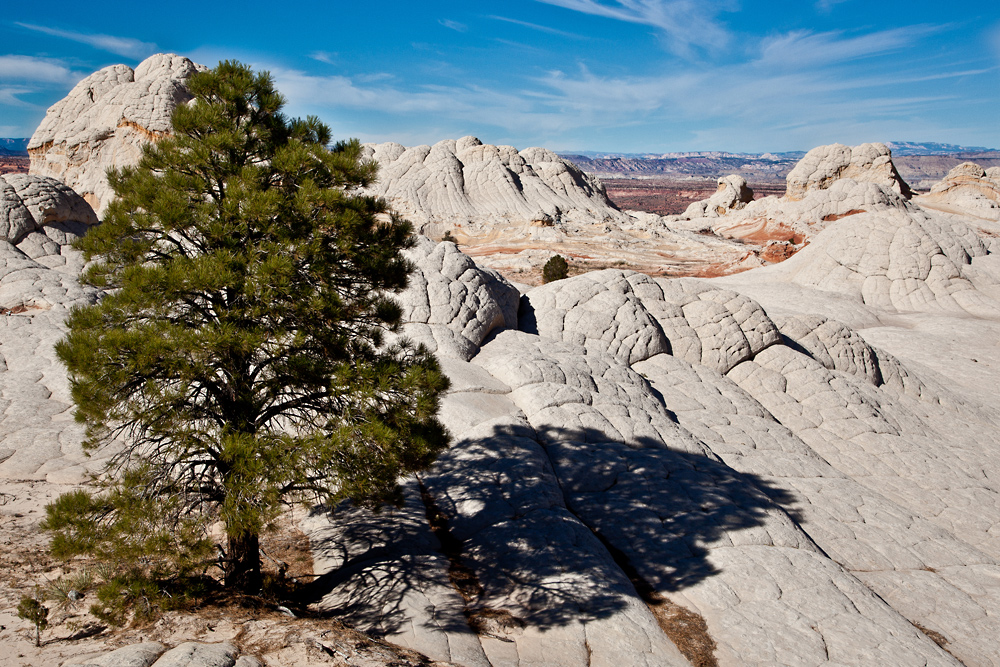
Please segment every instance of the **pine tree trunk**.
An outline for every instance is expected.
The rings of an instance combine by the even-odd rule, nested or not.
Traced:
[[[229,548],[225,574],[225,587],[252,594],[258,593],[262,587],[260,554],[259,547],[259,538],[257,534],[249,534],[236,537],[230,536],[228,543]]]

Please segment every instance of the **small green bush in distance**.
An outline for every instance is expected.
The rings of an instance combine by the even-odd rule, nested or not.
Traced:
[[[458,243],[457,239],[453,236],[450,230],[446,230],[441,240],[443,242],[451,242],[457,245]]]
[[[568,263],[561,255],[555,255],[549,259],[543,267],[542,276],[544,283],[549,283],[558,280],[564,279],[568,277]]]
[[[429,466],[449,439],[437,416],[439,397],[449,383],[427,349],[404,342],[386,346],[384,334],[398,330],[402,311],[391,295],[405,287],[413,266],[401,254],[414,243],[411,227],[378,198],[357,194],[376,179],[377,164],[363,160],[357,140],[331,144],[329,128],[315,118],[289,120],[281,112],[283,101],[268,75],[231,61],[187,80],[195,101],[174,110],[172,135],[145,147],[139,165],[108,174],[116,196],[102,222],[78,243],[90,263],[81,280],[106,290],[99,303],[74,309],[67,321],[69,333],[55,348],[69,373],[77,420],[86,423],[88,449],[115,443],[116,451],[96,490],[68,493],[47,508],[46,528],[53,532],[52,551],[62,558],[87,555],[105,564],[96,612],[119,623],[130,608],[139,618],[198,587],[214,563],[221,567],[225,589],[254,596],[262,587],[259,536],[289,502],[321,503],[332,507],[345,498],[372,508],[400,498],[398,478]],[[223,543],[213,545],[208,527],[222,523]]]

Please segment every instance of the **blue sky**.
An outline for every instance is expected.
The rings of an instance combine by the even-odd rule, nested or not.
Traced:
[[[123,62],[133,66],[151,53],[172,51],[211,66],[221,59],[235,58],[272,71],[293,115],[315,114],[331,125],[336,136],[414,145],[472,134],[487,142],[570,150],[641,152],[724,150],[751,152],[801,150],[831,142],[926,141],[1000,147],[1000,3],[990,0],[941,2],[921,0],[540,0],[407,2],[367,1],[209,3],[178,0],[169,3],[51,2],[11,4],[0,22],[0,136],[30,136],[48,106],[65,95],[77,80],[100,67]]]

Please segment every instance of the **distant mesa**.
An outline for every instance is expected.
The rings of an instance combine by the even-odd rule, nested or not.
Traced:
[[[27,146],[29,139],[25,138],[0,138],[0,157],[28,157]]]

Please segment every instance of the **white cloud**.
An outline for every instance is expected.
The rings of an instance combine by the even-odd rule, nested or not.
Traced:
[[[703,0],[613,0],[609,2],[602,0],[536,0],[541,2],[588,14],[634,23],[652,26],[662,31],[667,39],[666,47],[679,55],[690,55],[692,46],[708,50],[716,50],[726,45],[730,39],[730,32],[715,20],[716,14],[732,7],[734,3]]]
[[[459,22],[447,19],[440,19],[439,22],[442,26],[458,32],[465,32],[469,29],[466,25]]]
[[[324,51],[315,51],[309,54],[309,57],[317,61],[329,64],[336,64],[336,59],[338,54]]]
[[[848,1],[850,0],[818,0],[816,3],[816,8],[823,12],[830,12],[834,6]]]
[[[27,88],[7,87],[0,87],[0,105],[18,106],[25,107],[35,107],[16,96],[32,92],[32,90]]]
[[[962,101],[948,96],[954,88],[946,81],[972,77],[985,86],[997,69],[981,63],[947,63],[930,57],[918,62],[896,56],[897,51],[916,48],[935,27],[912,26],[874,32],[795,32],[774,36],[751,47],[752,59],[741,63],[701,63],[672,66],[648,76],[609,75],[596,67],[543,73],[516,86],[494,86],[461,71],[431,69],[426,62],[418,77],[382,73],[323,76],[274,64],[253,56],[246,60],[272,72],[294,115],[316,114],[355,137],[419,144],[472,133],[491,143],[622,150],[677,149],[793,150],[836,141],[846,143],[939,135],[941,109],[960,109]],[[451,82],[444,85],[419,85],[420,79]]]
[[[16,23],[18,26],[41,33],[89,45],[94,48],[130,58],[142,59],[157,52],[157,46],[152,43],[143,42],[136,39],[92,33],[81,33],[49,27],[23,23]]]
[[[761,49],[761,62],[771,65],[801,68],[807,65],[826,65],[898,51],[912,45],[921,38],[933,32],[940,31],[940,27],[916,25],[846,37],[843,32],[837,31],[818,33],[802,30],[795,31],[766,40]]]
[[[498,21],[510,23],[538,31],[570,38],[575,39],[587,39],[586,37],[576,34],[541,25],[520,20],[496,15],[491,15],[486,18]]]
[[[7,81],[20,81],[44,84],[53,84],[74,85],[82,76],[73,72],[58,60],[18,55],[0,55],[0,80]]]

